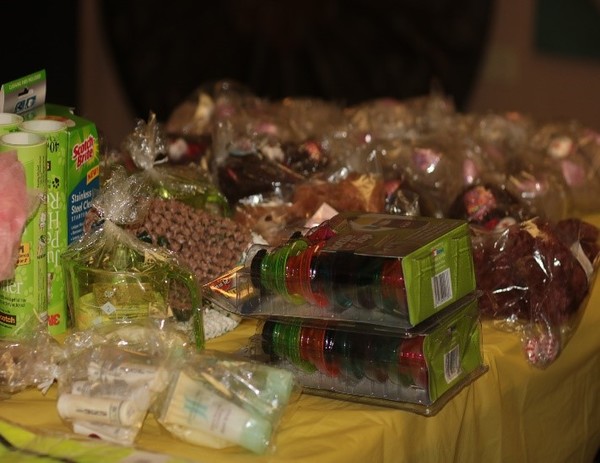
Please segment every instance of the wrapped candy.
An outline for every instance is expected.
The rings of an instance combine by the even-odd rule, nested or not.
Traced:
[[[139,120],[135,129],[123,142],[123,151],[130,155],[144,181],[151,185],[150,200],[146,208],[141,211],[139,220],[122,226],[136,237],[150,245],[164,248],[175,253],[180,262],[189,268],[199,282],[207,281],[236,263],[251,240],[249,230],[229,219],[230,211],[228,201],[214,185],[210,179],[207,168],[196,163],[176,164],[166,155],[168,142],[162,125],[158,123],[155,115],[151,113],[148,122]],[[188,310],[192,304],[186,286],[179,281],[172,281],[170,285],[169,304],[178,313]],[[204,334],[214,336],[222,333],[222,329],[232,329],[239,321],[207,309],[210,320],[215,320],[220,327],[217,331]],[[88,219],[88,224],[98,217],[93,212]]]
[[[530,141],[530,145],[533,151],[532,156],[549,171],[554,173],[566,186],[565,190],[570,202],[572,213],[584,214],[600,210],[600,156],[600,137],[592,131],[583,127],[572,120],[571,122],[557,122],[542,124],[537,128]]]
[[[568,217],[570,213],[571,201],[569,197],[568,188],[554,173],[546,169],[538,168],[531,168],[531,165],[529,171],[525,169],[511,173],[506,179],[505,184],[506,191],[518,200],[529,212],[531,216],[536,216],[545,217],[554,220],[560,220]]]
[[[396,163],[401,169],[411,189],[417,193],[421,199],[421,211],[424,215],[441,218],[446,216],[448,212],[448,198],[456,196],[463,186],[462,176],[460,174],[460,165],[458,161],[458,153],[455,146],[444,139],[426,138],[421,138],[405,146],[399,151]]]
[[[307,225],[307,221],[324,208],[330,211],[329,216],[345,211],[378,212],[384,212],[386,199],[385,185],[382,176],[373,174],[352,172],[341,172],[338,178],[331,178],[327,181],[318,179],[308,180],[297,185],[288,201],[266,198],[260,195],[255,195],[240,201],[236,206],[235,220],[249,227],[269,243],[276,244],[287,239],[292,232]]]
[[[475,184],[468,187],[462,192],[452,204],[448,213],[448,217],[467,220],[470,224],[490,230],[501,230],[511,225],[533,217],[527,207],[501,185],[489,183],[487,184]]]
[[[455,115],[454,104],[443,95],[435,92],[429,95],[403,100],[397,100],[393,98],[377,98],[346,109],[345,113],[350,122],[351,130],[367,135],[374,140],[392,140],[397,139],[412,140],[425,134],[444,131],[452,124]]]
[[[249,196],[279,194],[285,201],[297,185],[316,176],[322,176],[329,170],[335,170],[339,165],[334,161],[345,145],[346,123],[342,110],[336,105],[315,99],[289,98],[275,102],[230,92],[221,97],[227,104],[228,111],[216,111],[213,137],[214,157],[211,167],[220,189],[232,205]]]
[[[199,138],[210,134],[215,106],[214,96],[209,88],[202,86],[191,94],[172,111],[165,125],[166,132],[172,136],[186,136]]]
[[[234,210],[234,220],[268,243],[276,243],[283,241],[289,237],[288,229],[290,221],[293,220],[291,212],[292,203],[281,198],[259,195],[253,195],[239,201]]]
[[[526,146],[534,128],[534,124],[531,119],[517,112],[509,112],[505,113],[490,113],[473,116],[471,135],[475,142],[480,145],[486,159],[492,164],[487,167],[506,172],[511,170],[511,165],[517,157],[522,147]]]
[[[213,214],[203,210],[194,208],[180,201],[172,199],[165,200],[154,198],[150,203],[147,211],[140,222],[124,227],[138,238],[152,245],[164,247],[175,253],[181,261],[191,269],[200,283],[204,283],[236,264],[240,259],[243,252],[251,241],[250,230],[228,218]]]
[[[251,151],[242,153],[232,153],[223,164],[217,168],[218,184],[230,203],[234,204],[241,199],[256,194],[268,194],[281,189],[288,194],[294,185],[303,181],[304,177],[278,161],[270,159],[261,153]]]
[[[536,367],[544,368],[554,361],[564,348],[575,330],[584,307],[583,303],[597,269],[600,253],[600,232],[595,226],[577,219],[570,219],[554,222],[537,218],[526,221],[492,232],[473,227],[474,259],[478,288],[483,293],[479,301],[481,313],[486,317],[493,319],[502,328],[520,331],[527,360]]]
[[[351,172],[334,182],[315,180],[298,185],[294,191],[291,210],[291,215],[305,220],[312,216],[322,204],[326,203],[338,212],[347,211],[376,212],[383,212],[385,204],[385,194],[383,180],[381,176],[365,173]]]

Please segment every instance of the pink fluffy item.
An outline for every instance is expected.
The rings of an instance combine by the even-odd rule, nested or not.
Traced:
[[[10,152],[0,153],[0,282],[13,277],[17,262],[20,243],[28,215],[28,199],[24,166],[18,160],[16,152]]]

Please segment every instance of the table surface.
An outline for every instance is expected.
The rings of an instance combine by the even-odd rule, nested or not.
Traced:
[[[488,321],[483,322],[483,352],[488,371],[458,393],[434,416],[426,417],[405,411],[302,394],[289,405],[275,436],[273,453],[257,456],[237,446],[220,450],[196,446],[179,441],[160,428],[152,415],[147,417],[136,444],[139,449],[164,453],[201,462],[358,462],[528,462],[591,462],[600,444],[600,285],[597,279],[585,304],[583,316],[573,337],[557,360],[544,370],[530,366],[523,355],[518,335],[498,330]],[[60,418],[56,410],[56,386],[45,395],[35,390],[23,391],[0,403],[0,418],[42,431],[69,432],[70,428]],[[245,320],[235,330],[207,343],[208,348],[233,352],[246,345],[255,328],[254,321]],[[600,225],[600,215],[587,218],[590,222]]]

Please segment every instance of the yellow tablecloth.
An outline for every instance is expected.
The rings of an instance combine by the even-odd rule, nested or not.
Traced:
[[[147,417],[137,443],[139,448],[188,458],[200,462],[321,462],[395,462],[545,462],[591,462],[600,444],[600,285],[597,281],[587,302],[584,315],[575,334],[560,357],[544,371],[528,365],[522,354],[518,335],[498,331],[488,322],[483,323],[483,343],[484,357],[489,371],[465,388],[434,416],[426,417],[403,411],[323,398],[304,394],[289,407],[276,435],[274,454],[257,456],[239,447],[217,450],[195,446],[178,441],[161,429],[152,416]],[[0,403],[0,417],[45,431],[69,431],[68,426],[61,422],[56,410],[56,387],[45,396],[34,390],[24,391]],[[232,351],[244,346],[256,327],[253,321],[244,321],[236,330],[208,343],[209,348]],[[600,225],[600,215],[589,220]]]

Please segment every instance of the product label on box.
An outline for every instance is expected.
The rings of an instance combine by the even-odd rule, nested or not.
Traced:
[[[75,115],[67,108],[56,105],[48,104],[24,116],[29,119],[48,119],[59,120],[67,124],[67,132],[49,143],[47,180],[48,186],[48,324],[50,334],[63,334],[69,325],[65,284],[65,278],[60,259],[61,254],[69,244],[80,238],[84,233],[84,224],[85,218],[92,205],[92,200],[100,187],[99,152],[97,128],[92,122]]]
[[[69,198],[68,227],[68,243],[72,242],[82,236],[84,231],[83,229],[85,216],[91,207],[91,202],[95,193],[89,189],[89,185],[84,181],[77,185],[74,190],[70,193]]]
[[[483,362],[481,351],[481,329],[478,313],[478,304],[476,298],[461,310],[435,328],[425,339],[423,348],[429,371],[429,390],[430,398],[434,401],[443,394],[451,389],[467,374],[477,369]]]
[[[369,256],[393,257],[401,259],[403,277],[405,282],[409,324],[414,326],[475,289],[475,281],[470,238],[467,223],[459,220],[398,216],[383,214],[345,212],[339,214],[330,220],[330,226],[336,235],[327,240],[322,251],[335,252],[346,252]]]
[[[44,69],[7,83],[3,84],[0,90],[0,112],[5,112],[19,114],[29,111],[43,104],[45,100],[46,92],[46,73]]]

